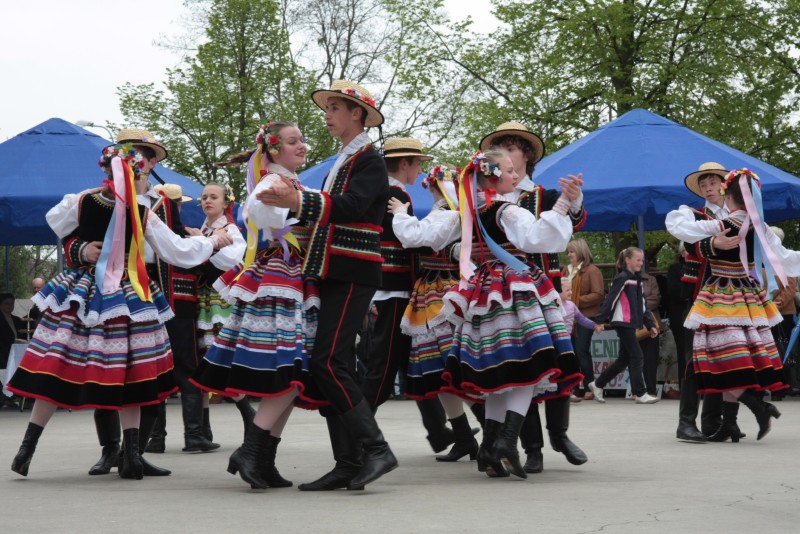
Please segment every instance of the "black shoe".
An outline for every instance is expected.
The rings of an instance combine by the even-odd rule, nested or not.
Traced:
[[[141,480],[143,477],[143,465],[141,457],[139,453],[139,428],[131,428],[123,430],[122,460],[118,470],[120,478]]]
[[[701,443],[707,441],[706,435],[699,430],[696,425],[680,420],[676,433],[677,439]]]
[[[148,442],[145,448],[144,452],[151,453],[155,453],[160,454],[165,452],[165,439],[158,437],[151,437]]]
[[[182,452],[209,452],[220,448],[220,444],[209,441],[205,436],[203,430],[203,413],[202,398],[200,395],[184,394],[181,399],[182,403],[182,411],[185,430],[184,434],[185,442],[185,446]]]
[[[362,400],[354,407],[340,416],[346,429],[350,431],[355,441],[361,444],[363,451],[363,465],[356,476],[348,483],[348,489],[354,489],[365,486],[398,467],[398,463],[389,446],[385,440],[378,426],[373,413],[366,400]]]
[[[566,458],[568,462],[574,465],[582,465],[588,461],[587,455],[573,442],[567,436],[569,425],[570,398],[565,396],[544,401],[547,428],[551,445],[556,452],[561,452]]]
[[[499,433],[498,438],[494,441],[492,459],[495,461],[501,461],[509,473],[524,479],[528,477],[520,461],[517,446],[517,442],[519,438],[519,433],[526,416],[507,410],[505,420]]]
[[[27,476],[29,470],[29,466],[44,427],[29,422],[23,440],[17,453],[12,462],[11,470],[23,476]]]
[[[468,455],[470,460],[476,460],[479,447],[474,435],[473,430],[470,426],[466,414],[450,420],[456,439],[455,443],[451,449],[446,455],[438,456],[434,459],[441,462],[456,462],[461,458]]]
[[[724,401],[722,405],[722,413],[723,419],[717,432],[708,437],[708,441],[715,442],[723,442],[730,438],[734,444],[739,441],[741,433],[737,423],[737,417],[739,406],[739,402],[730,402]]]
[[[266,446],[264,452],[260,458],[260,473],[263,480],[272,488],[279,488],[290,487],[294,484],[292,482],[283,478],[280,474],[275,464],[277,448],[281,438],[270,435],[266,442]]]
[[[526,473],[541,473],[543,470],[543,456],[541,448],[526,450],[526,461],[523,468]]]
[[[243,480],[251,485],[252,489],[267,489],[268,485],[261,476],[259,466],[259,459],[264,453],[267,445],[267,441],[270,436],[269,432],[254,424],[249,427],[245,437],[244,443],[230,457],[227,471],[232,474],[236,475],[238,473]]]
[[[244,431],[246,435],[246,433],[248,428],[253,422],[255,415],[255,410],[253,409],[247,396],[242,397],[244,398],[234,402],[236,406],[239,411],[243,421]],[[210,433],[210,427],[209,430]]]
[[[350,481],[357,475],[363,465],[361,459],[362,454],[360,445],[356,443],[338,416],[328,416],[326,418],[335,465],[332,470],[313,482],[300,484],[297,488],[301,491],[330,491],[340,489],[364,490],[364,486],[349,488]]]
[[[485,472],[488,476],[493,478],[500,477],[508,477],[509,473],[501,461],[494,459],[494,444],[499,434],[502,423],[491,419],[486,419],[484,428],[483,437],[477,457],[478,471]]]
[[[102,475],[109,474],[112,467],[118,467],[119,463],[118,462],[121,450],[119,441],[115,441],[104,446],[102,450],[102,454],[100,458],[90,469],[88,473],[90,475]]]
[[[759,431],[756,440],[760,440],[768,434],[771,429],[771,423],[773,418],[778,419],[781,415],[780,411],[773,405],[765,401],[751,390],[748,389],[740,396],[739,401],[750,409],[755,416],[759,427]]]
[[[156,466],[147,461],[144,457],[140,455],[140,457],[143,467],[143,475],[148,477],[159,476],[167,476],[171,475],[171,471],[167,469]]]

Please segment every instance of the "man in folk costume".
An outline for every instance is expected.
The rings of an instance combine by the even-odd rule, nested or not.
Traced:
[[[699,396],[697,392],[697,383],[692,363],[692,344],[693,336],[686,334],[684,347],[678,347],[679,368],[681,373],[679,417],[679,423],[676,433],[678,439],[689,441],[703,442],[720,428],[722,417],[722,395],[718,393],[706,393],[703,397],[703,409],[701,419],[702,432],[696,427],[696,420],[699,408]],[[720,163],[709,162],[701,164],[697,171],[686,176],[685,185],[693,193],[706,201],[702,208],[692,209],[696,220],[722,220],[729,216],[729,212],[720,193],[720,186],[729,172]],[[687,253],[681,278],[683,295],[687,298],[688,305],[682,316],[671,321],[675,328],[682,328],[686,316],[710,272],[700,251],[701,246],[707,246],[713,238],[705,238],[693,244],[683,243]],[[738,246],[738,237],[714,236],[714,249],[727,250]],[[666,216],[666,229],[673,235],[680,232],[679,226],[680,220],[676,210]],[[724,439],[728,437],[716,436],[714,440]]]
[[[506,150],[509,154],[517,174],[523,177],[517,185],[514,192],[505,196],[511,201],[533,213],[538,219],[542,212],[551,210],[561,195],[560,191],[534,184],[532,178],[535,165],[543,158],[544,144],[540,137],[530,131],[521,123],[512,121],[502,124],[481,140],[480,149],[486,151],[494,147]],[[580,465],[588,461],[585,453],[567,437],[570,405],[569,395],[544,400],[546,423],[551,444],[555,451],[562,452],[571,464]],[[538,406],[535,402],[530,408],[520,433],[520,441],[528,457],[524,466],[526,472],[537,473],[543,470],[542,450],[544,443]],[[561,272],[557,253],[528,254],[528,263],[538,265],[553,283],[557,291],[561,292]],[[587,220],[583,204],[583,192],[573,201],[568,212],[574,232],[579,232]]]
[[[316,481],[298,486],[302,491],[321,491],[342,488],[359,489],[397,467],[397,461],[377,425],[371,405],[365,398],[355,378],[355,338],[372,299],[382,280],[381,227],[389,196],[388,174],[383,158],[373,146],[364,128],[382,125],[384,119],[368,91],[352,82],[337,80],[330,89],[314,91],[311,98],[325,113],[326,125],[331,135],[341,140],[343,148],[324,182],[321,192],[298,191],[286,183],[278,183],[267,191],[262,202],[291,210],[298,219],[314,224],[304,264],[304,274],[319,279],[321,307],[315,344],[309,363],[312,376],[331,406],[319,411],[326,418],[335,462],[335,468]]]

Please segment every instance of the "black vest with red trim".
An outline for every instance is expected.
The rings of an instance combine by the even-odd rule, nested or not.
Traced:
[[[518,200],[516,204],[532,213],[539,219],[542,212],[552,210],[561,195],[557,190],[546,190],[540,185],[536,185],[532,191],[523,193]],[[543,270],[548,277],[555,282],[562,276],[559,259],[557,253],[531,253],[527,254],[529,263],[535,264]],[[583,226],[584,215],[580,224],[578,229]],[[575,225],[575,221],[573,221],[573,228]]]
[[[684,242],[684,246],[687,252],[683,267],[683,272],[681,278],[681,282],[686,284],[685,289],[681,294],[687,298],[695,299],[698,294],[709,274],[707,267],[707,262],[700,250],[702,240],[695,243],[688,243]],[[715,220],[714,214],[706,205],[701,209],[692,209],[696,221],[699,220]]]
[[[410,291],[413,285],[414,277],[413,269],[414,261],[412,251],[405,249],[393,231],[393,214],[385,212],[382,224],[383,228],[381,236],[382,276],[381,289],[387,291]],[[389,198],[395,198],[403,203],[409,203],[408,215],[414,215],[410,197],[402,188],[392,185],[389,189]]]
[[[106,231],[113,215],[115,202],[98,193],[84,195],[80,201],[77,234],[77,238],[82,241],[89,242],[98,241],[103,243]],[[125,253],[129,250],[132,237],[132,225],[130,209],[126,208]],[[146,224],[146,217],[147,209],[138,205],[139,215],[143,228]]]

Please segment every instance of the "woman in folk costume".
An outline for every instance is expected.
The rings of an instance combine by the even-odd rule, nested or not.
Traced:
[[[200,198],[200,205],[207,216],[200,229],[186,229],[191,235],[209,235],[222,228],[235,243],[212,256],[210,260],[197,268],[198,278],[198,294],[196,327],[198,359],[202,358],[212,344],[222,325],[231,313],[231,307],[212,286],[219,276],[239,263],[244,256],[246,244],[238,228],[233,220],[232,209],[234,197],[231,187],[214,182],[205,185]],[[182,395],[182,401],[185,417],[191,419],[194,414],[203,413],[204,418],[199,429],[197,424],[187,425],[184,452],[208,451],[218,449],[220,444],[213,443],[208,414],[208,396]],[[234,399],[243,419],[245,430],[252,420],[254,411],[243,394]],[[195,404],[199,402],[203,404],[202,413]]]
[[[767,280],[777,278],[786,284],[786,277],[800,275],[800,252],[785,249],[778,238],[764,223],[759,178],[747,168],[730,172],[720,187],[730,214],[723,220],[696,220],[690,208],[683,206],[671,215],[670,225],[677,233],[676,237],[690,243],[700,242],[699,251],[707,261],[711,271],[686,319],[685,327],[694,330],[693,363],[698,382],[698,392],[723,392],[723,420],[719,432],[730,435],[733,442],[738,442],[740,433],[736,419],[736,402],[744,404],[753,412],[759,425],[758,439],[762,439],[770,430],[772,418],[778,418],[780,413],[775,406],[764,401],[758,391],[779,391],[789,386],[783,382],[782,364],[770,328],[781,322],[782,317],[759,281],[763,277],[761,265],[765,267]],[[740,236],[740,247],[729,250],[717,250],[714,246],[715,236]]]
[[[208,259],[215,249],[233,242],[226,236],[179,238],[148,209],[137,204],[134,182],[138,175],[141,156],[128,145],[116,145],[105,149],[100,163],[113,178],[101,192],[84,194],[68,215],[77,219],[80,238],[86,242],[103,241],[102,253],[96,265],[68,269],[51,280],[32,300],[43,312],[42,319],[9,387],[15,393],[37,399],[23,442],[12,464],[12,470],[25,476],[42,430],[58,406],[71,409],[98,408],[120,410],[124,439],[122,464],[119,471],[121,477],[141,479],[143,467],[138,449],[139,406],[159,403],[176,390],[172,374],[172,355],[164,324],[173,314],[158,285],[147,277],[144,261],[144,240],[161,257],[173,265],[190,267]]]
[[[493,150],[475,155],[462,174],[459,203],[462,217],[462,240],[460,250],[461,283],[445,295],[444,315],[455,324],[454,340],[443,377],[449,384],[449,391],[465,396],[476,395],[486,398],[486,421],[481,448],[478,455],[479,470],[485,470],[489,476],[508,476],[507,469],[520,478],[528,477],[520,463],[516,444],[520,430],[531,401],[566,393],[581,377],[559,306],[558,294],[550,281],[538,267],[524,264],[525,253],[563,251],[572,233],[572,224],[567,214],[570,204],[580,193],[581,178],[560,179],[561,197],[552,210],[542,213],[538,219],[529,211],[505,200],[500,195],[513,191],[518,176],[506,152]],[[472,269],[471,260],[477,261],[478,269]]]
[[[444,295],[459,282],[459,267],[442,251],[447,245],[460,238],[457,185],[461,170],[452,166],[440,165],[434,167],[422,183],[423,187],[430,190],[434,198],[434,205],[429,214],[421,220],[408,214],[408,205],[394,198],[390,199],[388,207],[394,216],[392,226],[395,234],[405,248],[419,248],[417,255],[420,269],[400,325],[402,332],[411,338],[411,346],[406,376],[406,395],[414,399],[429,399],[438,396],[452,425],[455,435],[455,444],[447,454],[435,457],[439,461],[455,461],[468,454],[473,461],[477,456],[478,447],[460,398],[444,391],[447,384],[442,378],[447,358],[452,346],[453,326],[442,313]]]
[[[312,382],[308,369],[308,356],[313,348],[320,302],[316,281],[301,274],[310,227],[288,216],[288,209],[265,206],[258,196],[278,181],[287,180],[297,189],[302,189],[296,174],[296,169],[304,164],[307,151],[305,140],[295,123],[273,122],[260,128],[257,140],[258,147],[248,163],[247,185],[249,194],[244,214],[248,230],[248,248],[244,263],[225,273],[215,282],[214,287],[231,306],[229,316],[201,363],[192,382],[202,389],[229,395],[249,395],[261,398],[253,423],[247,430],[244,444],[232,454],[228,470],[237,473],[254,488],[289,487],[293,483],[282,478],[275,466],[276,451],[282,431],[291,413],[296,398],[306,405],[319,405],[319,396],[309,397],[304,393]],[[259,229],[264,232],[267,247],[257,251]]]

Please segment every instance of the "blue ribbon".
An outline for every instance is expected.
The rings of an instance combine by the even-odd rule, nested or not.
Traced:
[[[116,224],[116,216],[112,211],[112,215],[104,237],[101,253],[97,261],[95,271],[95,281],[102,294],[102,284],[105,277],[108,262],[112,247],[114,232]]]
[[[762,274],[761,269],[763,265],[766,279],[761,281],[761,285],[772,285],[776,279],[774,269],[769,261],[764,261],[765,256],[764,247],[754,227],[754,272],[750,274],[757,280],[761,280]],[[753,183],[752,192],[753,199],[759,216],[760,223],[766,226],[764,217],[762,197],[760,189],[757,183]]]
[[[800,318],[796,313],[794,316],[794,321],[795,325],[791,333],[789,342],[788,343],[783,361],[785,364],[794,347],[797,341],[800,336]]]

